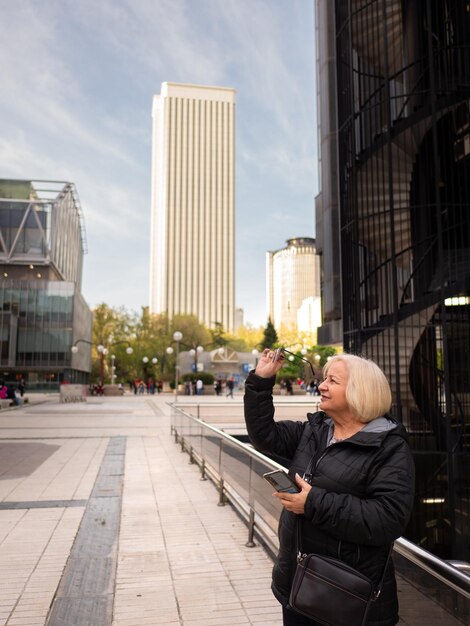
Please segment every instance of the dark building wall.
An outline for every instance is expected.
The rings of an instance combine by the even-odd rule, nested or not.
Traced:
[[[467,0],[403,2],[399,0],[335,0],[336,73],[337,77],[339,232],[341,242],[342,314],[345,350],[369,356],[381,364],[391,383],[395,401],[394,411],[409,429],[418,467],[417,501],[409,533],[410,538],[445,558],[464,558],[470,561],[469,533],[470,367],[470,14]]]
[[[334,4],[329,0],[318,0],[316,4],[317,79],[318,134],[320,161],[319,165],[320,191],[315,201],[316,213],[316,246],[317,254],[321,255],[321,273],[322,325],[318,330],[318,344],[342,344],[341,266],[339,226],[337,163],[338,159],[337,140],[337,123],[336,104],[337,100],[336,79],[335,15]]]

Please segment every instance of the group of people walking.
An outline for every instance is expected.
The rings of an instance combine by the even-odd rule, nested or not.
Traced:
[[[224,396],[233,398],[234,396],[233,394],[235,386],[235,380],[232,376],[226,379],[216,379],[214,382],[214,391],[217,396],[226,395]]]
[[[146,382],[140,379],[130,380],[129,385],[130,391],[134,393],[135,395],[140,394],[140,395],[147,394],[153,395],[156,393],[160,394],[163,390],[163,381],[161,380],[156,381],[151,378]]]

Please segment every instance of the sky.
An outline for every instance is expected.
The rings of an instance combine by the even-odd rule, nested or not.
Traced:
[[[236,261],[236,306],[244,308],[245,322],[258,327],[266,324],[265,253],[285,247],[286,238],[315,235],[314,198],[317,192],[317,160],[314,21],[314,0],[0,0],[0,15],[3,26],[0,41],[0,178],[69,181],[76,185],[85,220],[88,253],[85,257],[82,290],[89,307],[102,303],[138,312],[149,303],[149,280],[152,100],[164,81],[236,88],[236,183],[235,187]]]

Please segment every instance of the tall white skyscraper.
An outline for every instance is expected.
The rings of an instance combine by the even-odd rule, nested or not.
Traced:
[[[211,87],[164,82],[161,87],[161,94],[154,96],[153,105],[152,203],[150,279],[150,311],[154,313],[167,312],[170,317],[179,314],[194,314],[209,328],[220,322],[226,331],[233,331],[234,315],[234,148],[235,91],[231,88]]]

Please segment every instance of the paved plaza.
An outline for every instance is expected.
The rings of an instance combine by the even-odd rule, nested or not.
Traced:
[[[149,397],[126,394],[122,397],[89,398],[85,404],[60,404],[58,395],[31,396],[29,405],[0,411],[0,626],[139,626],[156,625],[177,626],[223,626],[231,624],[281,626],[280,608],[270,591],[272,562],[261,546],[246,548],[247,528],[229,505],[220,508],[218,494],[211,481],[201,481],[199,468],[190,462],[170,433],[170,395]],[[459,623],[427,604],[416,590],[400,584],[403,623],[453,626]],[[240,414],[241,395],[227,402],[227,415]]]
[[[122,397],[90,398],[82,404],[60,404],[57,396],[44,397],[28,406],[0,411],[0,624],[7,626],[79,626],[133,626],[156,625],[219,626],[223,624],[251,624],[275,626],[281,624],[279,606],[270,591],[271,561],[261,547],[246,548],[247,530],[230,506],[218,507],[218,495],[211,481],[201,481],[197,466],[191,464],[170,435],[170,396],[155,397],[126,395]]]

